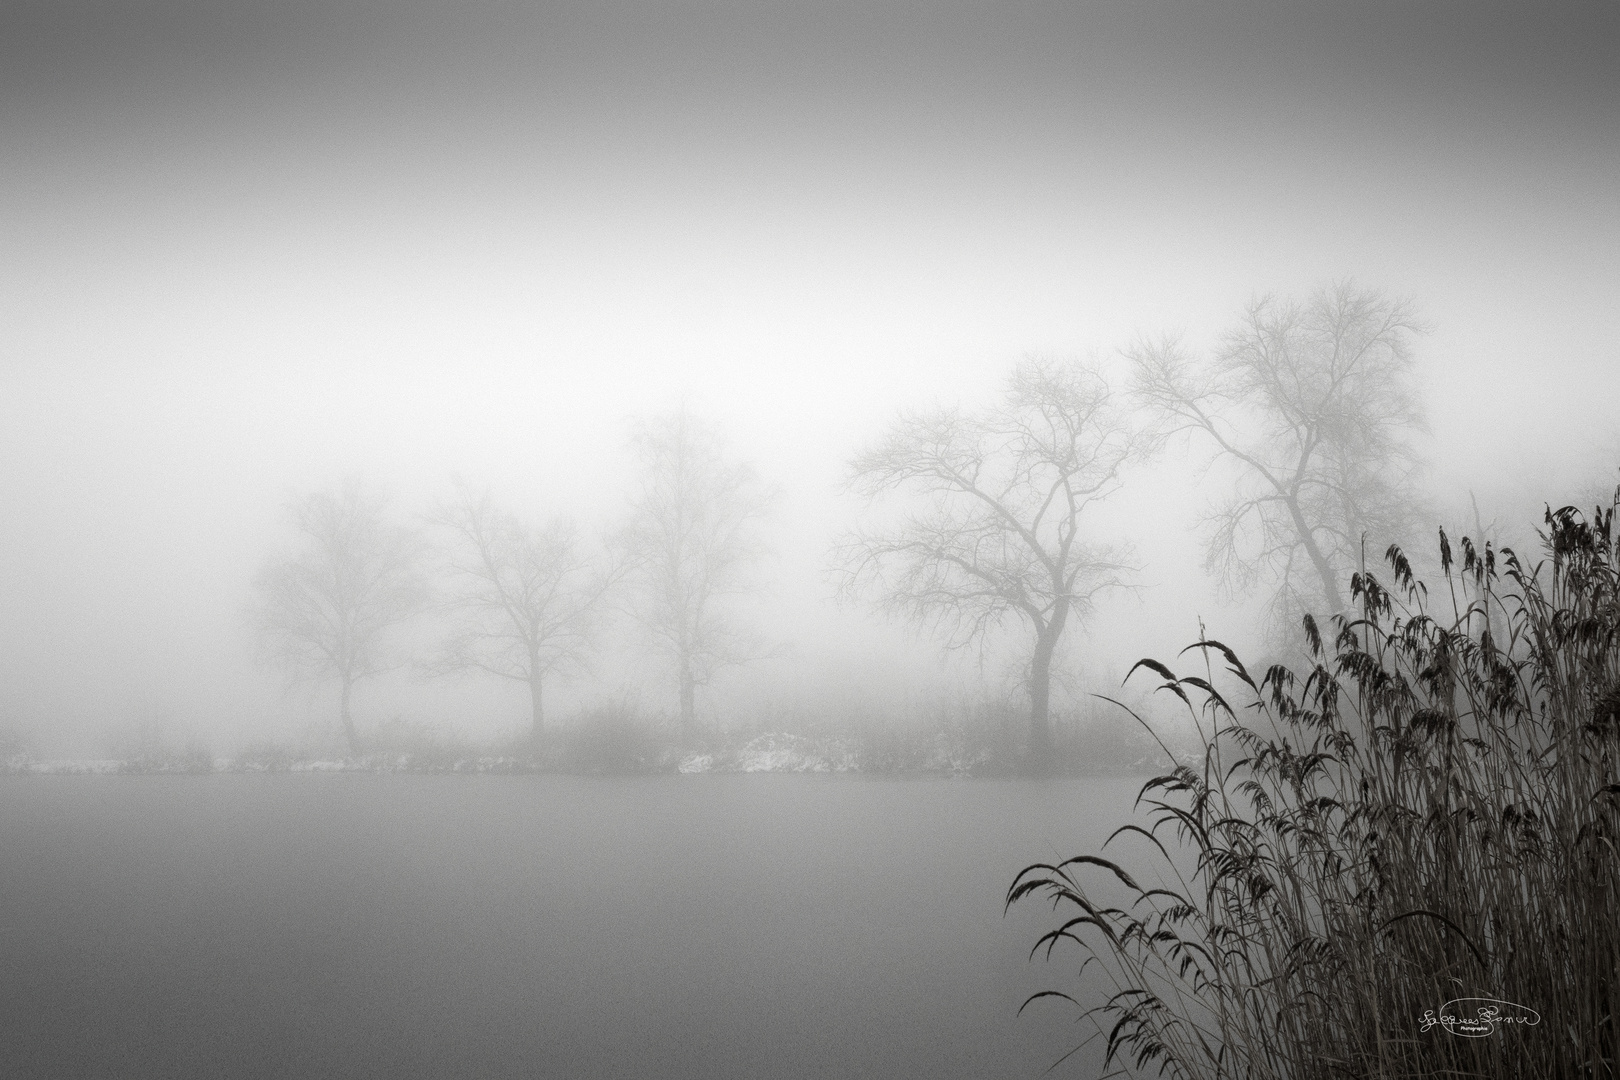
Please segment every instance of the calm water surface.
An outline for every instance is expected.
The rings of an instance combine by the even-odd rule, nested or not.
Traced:
[[[965,781],[769,775],[622,778],[325,775],[204,777],[5,777],[0,789],[0,1077],[1036,1077],[1085,1033],[1062,1003],[1038,1002],[1016,1019],[1017,1006],[1035,989],[1074,989],[1075,953],[1050,966],[1024,960],[1037,935],[1055,924],[1050,909],[1032,902],[1002,918],[1002,895],[1024,864],[1094,850],[1124,816],[1140,780]],[[1095,1076],[1095,1056],[1086,1052],[1056,1075]]]

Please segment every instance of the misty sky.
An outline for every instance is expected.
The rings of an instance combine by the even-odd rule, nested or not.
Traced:
[[[1257,292],[1296,293],[1343,275],[1414,299],[1432,330],[1417,347],[1432,423],[1433,478],[1441,495],[1584,483],[1620,445],[1620,4],[1582,3],[822,3],[102,2],[12,0],[0,15],[0,708],[26,727],[89,730],[150,705],[213,724],[221,712],[261,719],[287,707],[250,678],[240,614],[254,569],[278,546],[286,498],[357,473],[391,488],[402,511],[423,507],[459,473],[530,516],[566,512],[592,528],[623,511],[630,420],[680,403],[726,426],[734,450],[784,491],[773,535],[784,637],[815,635],[858,614],[825,611],[822,553],[851,510],[836,490],[846,460],[902,407],[984,399],[1022,354],[1110,357],[1136,334],[1178,330],[1203,345]],[[1194,610],[1219,611],[1198,566],[1185,459],[1170,453],[1107,524],[1137,538],[1151,588],[1090,629],[1094,648],[1117,662],[1192,639]]]

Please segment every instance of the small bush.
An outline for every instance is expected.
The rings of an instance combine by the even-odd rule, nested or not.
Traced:
[[[298,764],[309,759],[308,755],[287,744],[266,740],[247,745],[230,761],[231,771],[262,772],[289,772]]]
[[[1199,767],[1180,766],[1146,783],[1138,799],[1151,820],[1112,834],[1157,850],[1158,881],[1095,854],[1027,867],[1008,889],[1007,904],[1040,895],[1073,915],[1039,940],[1036,951],[1077,943],[1107,986],[1085,1013],[1105,1040],[1107,1064],[1164,1076],[1202,1078],[1604,1077],[1616,1073],[1620,960],[1620,568],[1611,507],[1589,523],[1571,508],[1546,513],[1545,562],[1527,569],[1510,549],[1478,551],[1464,539],[1460,571],[1443,531],[1439,551],[1449,602],[1440,618],[1397,547],[1387,552],[1392,590],[1369,573],[1351,578],[1358,618],[1337,617],[1327,639],[1308,618],[1304,628],[1314,665],[1303,677],[1274,665],[1257,681],[1225,645],[1203,639],[1189,649],[1222,665],[1225,673],[1181,676],[1157,661],[1141,661],[1186,708],[1205,736]]]
[[[1108,709],[1079,710],[1073,715],[1054,718],[1051,770],[1070,775],[1151,776],[1172,768],[1179,763],[1197,758],[1197,748],[1132,718],[1131,714],[1104,697],[1098,702]]]
[[[19,729],[9,726],[0,726],[0,770],[11,771],[20,771],[26,769],[34,755],[34,746],[31,737]]]
[[[215,761],[210,747],[196,735],[188,735],[178,743],[162,722],[150,721],[138,724],[115,733],[110,737],[111,757],[118,762],[117,772],[126,773],[170,773],[205,774],[214,771]]]
[[[654,722],[643,715],[635,696],[626,694],[600,702],[584,710],[572,725],[548,735],[542,751],[561,771],[603,774],[627,774],[675,771],[680,756],[673,744],[661,737]]]
[[[465,771],[473,767],[481,752],[475,744],[451,731],[432,724],[395,718],[377,726],[362,742],[362,764],[368,768],[420,772],[440,772]]]

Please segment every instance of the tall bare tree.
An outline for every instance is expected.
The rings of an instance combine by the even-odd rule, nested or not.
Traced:
[[[315,493],[298,498],[289,506],[289,515],[304,544],[297,554],[270,562],[258,575],[256,616],[265,653],[299,675],[337,681],[340,689],[340,718],[350,752],[358,752],[359,741],[351,713],[352,690],[358,681],[397,666],[386,648],[387,632],[419,611],[429,595],[420,568],[421,545],[413,532],[388,522],[383,499],[350,480],[336,493]]]
[[[1123,468],[1149,451],[1152,440],[1116,409],[1113,394],[1102,374],[1082,366],[1030,360],[1014,368],[1001,406],[973,416],[954,408],[901,416],[884,439],[852,461],[849,486],[869,499],[904,491],[922,500],[893,527],[851,535],[838,549],[845,592],[875,592],[889,612],[944,632],[953,647],[972,643],[1012,619],[1033,635],[1026,683],[1030,700],[1030,748],[1035,761],[1050,748],[1050,694],[1053,656],[1069,623],[1089,613],[1098,594],[1124,584],[1122,552],[1088,538],[1083,527],[1089,507],[1119,489]]]
[[[1320,289],[1303,301],[1265,297],[1251,303],[1212,357],[1199,363],[1174,339],[1142,343],[1132,350],[1135,394],[1175,431],[1187,432],[1210,447],[1213,459],[1232,465],[1232,492],[1207,514],[1206,566],[1232,593],[1245,594],[1262,582],[1276,583],[1271,606],[1274,626],[1309,610],[1326,615],[1346,609],[1342,583],[1366,550],[1378,553],[1412,527],[1421,502],[1414,479],[1419,460],[1410,437],[1423,426],[1422,408],[1411,382],[1411,339],[1422,330],[1409,303],[1345,281]]]
[[[726,461],[719,431],[682,411],[641,423],[632,438],[640,469],[640,482],[626,536],[634,560],[632,610],[674,667],[683,736],[691,737],[696,725],[696,689],[707,684],[719,669],[769,655],[753,632],[739,622],[728,607],[727,599],[753,590],[751,570],[765,551],[757,529],[771,498],[749,465]]]
[[[474,669],[527,684],[531,705],[531,739],[539,740],[544,724],[543,692],[546,679],[565,665],[578,662],[587,646],[600,603],[616,576],[614,571],[582,551],[574,526],[561,518],[534,529],[494,506],[489,496],[463,491],[455,502],[439,507],[429,519],[452,535],[448,566],[454,579],[446,605],[460,616],[460,624],[432,668],[438,671]]]

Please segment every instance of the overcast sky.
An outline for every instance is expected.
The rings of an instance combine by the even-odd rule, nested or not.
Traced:
[[[360,473],[390,487],[407,510],[442,492],[457,471],[535,517],[560,510],[592,524],[623,510],[628,422],[680,402],[726,426],[734,449],[780,486],[778,592],[797,619],[825,598],[819,554],[846,511],[835,490],[846,459],[901,407],[983,399],[1022,354],[1110,357],[1136,334],[1178,330],[1203,345],[1256,293],[1295,293],[1344,275],[1413,299],[1433,330],[1419,344],[1440,494],[1579,481],[1620,436],[1620,5],[1606,1],[1547,3],[832,3],[100,2],[11,0],[0,16],[0,703],[25,725],[90,728],[142,697],[195,718],[222,711],[267,718],[281,708],[248,679],[239,615],[254,568],[276,545],[286,497]],[[1137,522],[1152,589],[1094,647],[1128,659],[1192,637],[1192,608],[1215,610],[1189,534],[1194,506],[1162,506]],[[1196,495],[1173,454],[1142,490]],[[1174,623],[1169,639],[1126,628]]]

